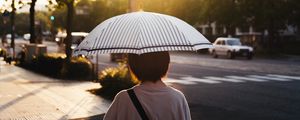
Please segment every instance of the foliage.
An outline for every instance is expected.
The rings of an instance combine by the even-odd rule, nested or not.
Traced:
[[[68,64],[70,62],[72,53],[71,47],[72,37],[71,32],[73,31],[72,27],[73,27],[74,12],[75,8],[74,10],[74,5],[76,1],[77,0],[55,0],[58,6],[66,6],[67,10],[66,21],[66,25],[65,27],[67,35],[65,39],[65,52],[67,56],[66,60]],[[49,0],[49,1],[49,3],[51,3],[50,1],[52,1],[53,0]]]
[[[62,55],[56,54],[43,54],[45,55],[41,55],[34,58],[32,64],[31,64],[34,70],[42,73],[45,74],[53,76],[59,76],[60,74],[60,72],[63,66],[64,58],[66,58]]]
[[[16,32],[15,30],[16,34],[21,35],[26,34],[24,33],[28,33],[28,27],[29,27],[28,25],[29,21],[28,14],[26,13],[19,13],[21,14],[16,14],[16,22],[15,20]]]
[[[90,74],[93,73],[92,68],[92,63],[90,61],[83,57],[74,57],[70,60],[72,61],[64,67],[66,67],[66,72],[65,74],[67,78],[74,79],[83,79],[92,75]]]
[[[271,48],[280,38],[280,30],[285,29],[289,25],[293,25],[296,29],[297,27],[298,39],[300,38],[300,0],[141,0],[143,11],[149,11],[162,13],[172,15],[184,20],[193,25],[216,22],[219,27],[227,27],[227,33],[223,36],[235,33],[235,26],[244,29],[248,29],[250,25],[255,29],[253,30],[264,34],[264,30],[268,30],[268,37],[262,37],[265,45],[264,48]],[[49,8],[54,11],[50,14],[55,16],[55,20],[52,21],[55,28],[68,28],[65,26],[73,26],[67,30],[70,31],[76,31],[89,32],[96,26],[103,21],[113,16],[128,12],[128,0],[49,0]],[[19,34],[28,33],[28,29],[29,17],[25,16],[28,13],[20,13],[16,15],[16,32]],[[36,17],[41,17],[42,24],[44,29],[50,29],[51,22],[48,15],[42,15],[37,13]],[[74,9],[69,11],[75,11],[73,23],[68,22],[66,17],[68,9],[67,8],[73,5]],[[4,32],[10,32],[9,27],[10,23],[7,23],[5,27],[0,21],[0,28],[4,31],[0,31],[0,35]],[[85,13],[83,14],[77,13],[81,10]],[[53,4],[59,4],[51,7],[50,3]],[[0,16],[0,20],[3,21],[3,16]],[[208,30],[208,36],[212,30]]]
[[[289,24],[293,25],[298,28],[298,33],[300,33],[300,1],[298,0],[290,0],[289,3],[288,5],[287,3],[287,7],[288,11],[291,11],[290,15],[289,13],[288,16],[288,20]]]
[[[36,57],[35,56],[31,63],[26,63],[21,65],[26,68],[34,71],[38,73],[39,73],[53,77],[67,79],[75,79],[79,80],[86,79],[90,79],[91,77],[92,70],[92,66],[90,61],[83,57],[74,57],[72,58],[70,63],[66,64],[65,59],[66,59],[66,55],[65,54],[57,53],[52,53],[48,54],[44,54]]]
[[[184,20],[193,25],[199,21],[199,13],[202,1],[200,0],[159,0],[142,0],[142,8],[144,11],[148,11],[161,13],[170,15],[175,16],[179,18]]]
[[[245,25],[254,25],[258,29],[267,28],[267,25],[272,23],[265,21],[274,19],[276,23],[275,29],[284,27],[282,23],[288,23],[299,26],[299,21],[300,5],[298,0],[228,0],[163,0],[165,1],[157,0],[141,0],[142,4],[143,10],[163,13],[175,16],[187,21],[191,24],[202,23],[214,22],[215,21],[222,25],[227,26],[235,26],[239,27]],[[46,5],[52,10],[55,17],[55,26],[62,28],[66,26],[66,22],[64,17],[66,13],[66,3],[70,3],[70,1],[75,1],[75,11],[84,7],[88,9],[84,9],[87,14],[82,15],[78,14],[74,14],[74,31],[84,31],[88,32],[98,24],[104,20],[108,18],[122,13],[126,13],[128,5],[128,0],[58,0],[49,0],[51,4],[58,3],[59,6],[51,7],[51,5]],[[85,20],[84,24],[81,23]]]
[[[4,49],[0,48],[0,57],[6,57],[7,51]]]
[[[48,18],[50,18],[50,14],[48,12],[44,12],[38,11],[35,13],[35,19],[40,22],[40,25],[44,31],[52,29],[51,28],[51,20]]]
[[[108,68],[104,70],[99,74],[99,79],[95,82],[99,82],[102,87],[101,89],[104,94],[112,98],[121,90],[130,88],[137,84],[138,84],[138,82],[135,78],[131,76],[128,68],[125,63],[120,63],[118,67],[112,68]]]
[[[27,13],[19,13],[17,14],[15,19],[16,19],[15,23],[16,29],[15,31],[17,35],[22,35],[29,32],[29,14]],[[40,26],[43,31],[49,30],[51,26],[50,26],[51,24],[49,18],[49,13],[40,11],[37,11],[36,14],[35,19],[39,21],[40,22]],[[10,26],[10,21],[7,21],[9,22],[4,25],[3,22],[0,22],[0,30],[1,28],[0,34],[2,35],[4,31],[4,29],[6,33],[10,31],[10,28],[6,28]],[[0,21],[2,21],[3,16],[0,16]]]
[[[86,0],[82,0],[75,3],[75,11],[73,25],[73,31],[79,31],[88,32],[92,30],[92,29],[103,21],[111,17],[119,14],[126,13],[127,7],[127,0],[113,0],[115,1],[107,0],[98,0],[94,1]],[[54,26],[57,28],[63,28],[65,27],[67,22],[65,17],[67,13],[67,9],[65,5],[62,5],[57,8],[51,13],[55,16]],[[84,14],[76,13],[76,10],[81,10],[85,12]]]

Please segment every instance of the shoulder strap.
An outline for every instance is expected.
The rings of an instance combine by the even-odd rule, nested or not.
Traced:
[[[132,102],[137,110],[142,119],[143,120],[149,120],[144,110],[137,97],[135,94],[134,90],[132,89],[128,89],[127,92],[128,93],[130,97]]]

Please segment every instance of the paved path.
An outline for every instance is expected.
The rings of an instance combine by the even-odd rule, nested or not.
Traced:
[[[38,120],[42,119],[53,120],[59,120],[81,118],[101,114],[106,112],[110,102],[98,96],[93,95],[85,90],[101,87],[97,83],[85,82],[63,81],[45,77],[25,70],[21,68],[14,66],[6,64],[0,59],[0,115],[0,120],[16,119],[21,120]]]

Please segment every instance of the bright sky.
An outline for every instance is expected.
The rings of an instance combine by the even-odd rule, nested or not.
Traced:
[[[48,0],[37,0],[37,2],[35,8],[37,10],[47,10],[45,6],[47,3],[48,5]],[[30,5],[26,5],[21,9],[16,11],[19,12],[29,12]],[[6,3],[6,4],[10,4],[11,2],[11,0],[8,0],[8,2],[4,2],[6,1],[4,0],[0,0],[0,6],[2,6]],[[31,0],[22,0],[20,1],[28,2],[29,1],[30,3]],[[19,0],[14,0],[17,1]]]

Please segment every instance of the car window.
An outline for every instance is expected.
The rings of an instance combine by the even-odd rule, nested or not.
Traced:
[[[216,45],[220,45],[220,41],[218,41],[217,40]]]
[[[223,39],[221,42],[221,45],[225,45],[225,41]]]
[[[230,45],[241,45],[241,42],[238,40],[227,40],[227,44]]]

